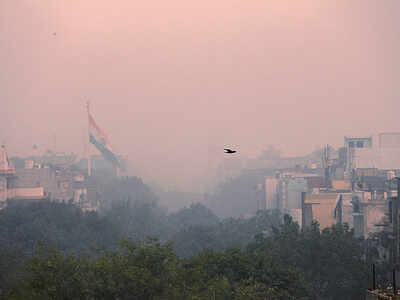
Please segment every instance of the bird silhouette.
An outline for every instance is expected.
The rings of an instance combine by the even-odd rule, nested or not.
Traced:
[[[224,154],[225,153],[232,154],[238,152],[236,150],[232,150],[228,148],[223,150],[225,150]]]

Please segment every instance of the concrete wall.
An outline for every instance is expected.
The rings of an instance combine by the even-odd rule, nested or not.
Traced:
[[[274,178],[266,178],[265,183],[265,208],[268,209],[277,209],[278,207],[278,179]]]
[[[285,208],[290,210],[293,209],[300,209],[302,208],[301,201],[301,193],[307,191],[307,183],[305,179],[303,178],[293,178],[288,181],[286,187],[286,206]]]
[[[381,148],[379,151],[380,161],[379,168],[382,169],[387,170],[400,169],[400,148]]]
[[[43,187],[37,187],[33,188],[19,188],[9,189],[8,192],[8,198],[34,198],[32,199],[39,198],[44,198],[45,196],[44,190]]]
[[[312,204],[306,203],[303,205],[302,212],[302,228],[303,226],[306,227],[311,226],[313,219],[312,208]]]
[[[354,148],[353,151],[353,167],[356,168],[377,168],[379,167],[381,162],[379,153],[376,149],[368,148]]]
[[[51,172],[51,168],[45,168],[37,169],[34,168],[30,169],[16,169],[16,178],[13,182],[12,187],[15,188],[30,188],[43,186],[43,182],[52,182],[55,178],[55,173]]]
[[[18,169],[16,173],[17,178],[13,182],[12,188],[30,188],[43,187],[45,191],[50,197],[53,200],[69,201],[69,200],[73,199],[74,192],[73,189],[73,180],[74,176],[66,171],[57,171],[50,168],[34,168],[32,169]]]
[[[337,205],[338,199],[340,195],[336,193],[326,193],[314,194],[306,193],[304,202],[303,209],[307,209],[310,205],[311,208],[312,220],[318,221],[321,229],[332,226],[334,224],[336,224],[336,220],[334,212]],[[307,211],[303,211],[303,216],[311,214]],[[305,220],[305,223],[309,223],[309,220]]]
[[[353,209],[352,200],[352,193],[343,193],[345,194],[341,194],[342,200],[342,213],[341,222],[342,224],[347,223],[351,229],[352,228],[354,227]]]
[[[391,133],[383,133],[379,134],[379,147],[382,148],[400,148],[400,133],[398,132],[395,132]]]
[[[313,219],[319,222],[321,230],[325,228],[330,227],[336,223],[336,219],[333,216],[333,211],[334,205],[331,203],[319,203],[321,204],[316,204],[312,206]]]
[[[387,210],[387,205],[386,201],[370,201],[368,202],[364,202],[362,203],[364,219],[364,236],[367,238],[370,233],[381,231],[381,228],[374,225],[377,224],[382,223],[382,219],[385,217],[385,213]]]
[[[358,214],[353,214],[354,229],[354,233],[355,237],[363,237],[365,232],[364,229],[364,216],[360,213]]]

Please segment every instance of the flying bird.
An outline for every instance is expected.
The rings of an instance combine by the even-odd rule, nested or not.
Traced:
[[[232,150],[228,148],[223,150],[225,150],[224,154],[225,153],[231,154],[236,153],[236,150]]]

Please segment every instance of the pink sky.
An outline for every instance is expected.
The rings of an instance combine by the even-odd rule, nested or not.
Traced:
[[[400,74],[400,22],[397,16],[400,6],[398,0],[310,1],[225,1],[122,1],[94,0],[79,1],[29,0],[5,0],[0,2],[0,104],[0,138],[14,154],[27,154],[35,143],[42,149],[53,148],[55,133],[57,138],[57,150],[83,154],[86,130],[85,99],[91,100],[94,116],[109,136],[115,149],[129,157],[145,176],[154,178],[166,184],[192,187],[203,179],[207,162],[221,157],[220,150],[225,145],[236,146],[242,156],[255,156],[270,143],[279,147],[288,155],[302,155],[323,144],[342,145],[345,134],[365,135],[386,131],[400,131],[398,116],[400,112],[398,79]]]

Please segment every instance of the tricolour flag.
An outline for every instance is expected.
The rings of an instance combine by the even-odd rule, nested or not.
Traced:
[[[107,137],[103,131],[97,124],[89,112],[88,117],[89,115],[89,139],[92,144],[99,150],[105,159],[109,161],[115,166],[120,167],[120,163],[117,157],[114,153]]]

